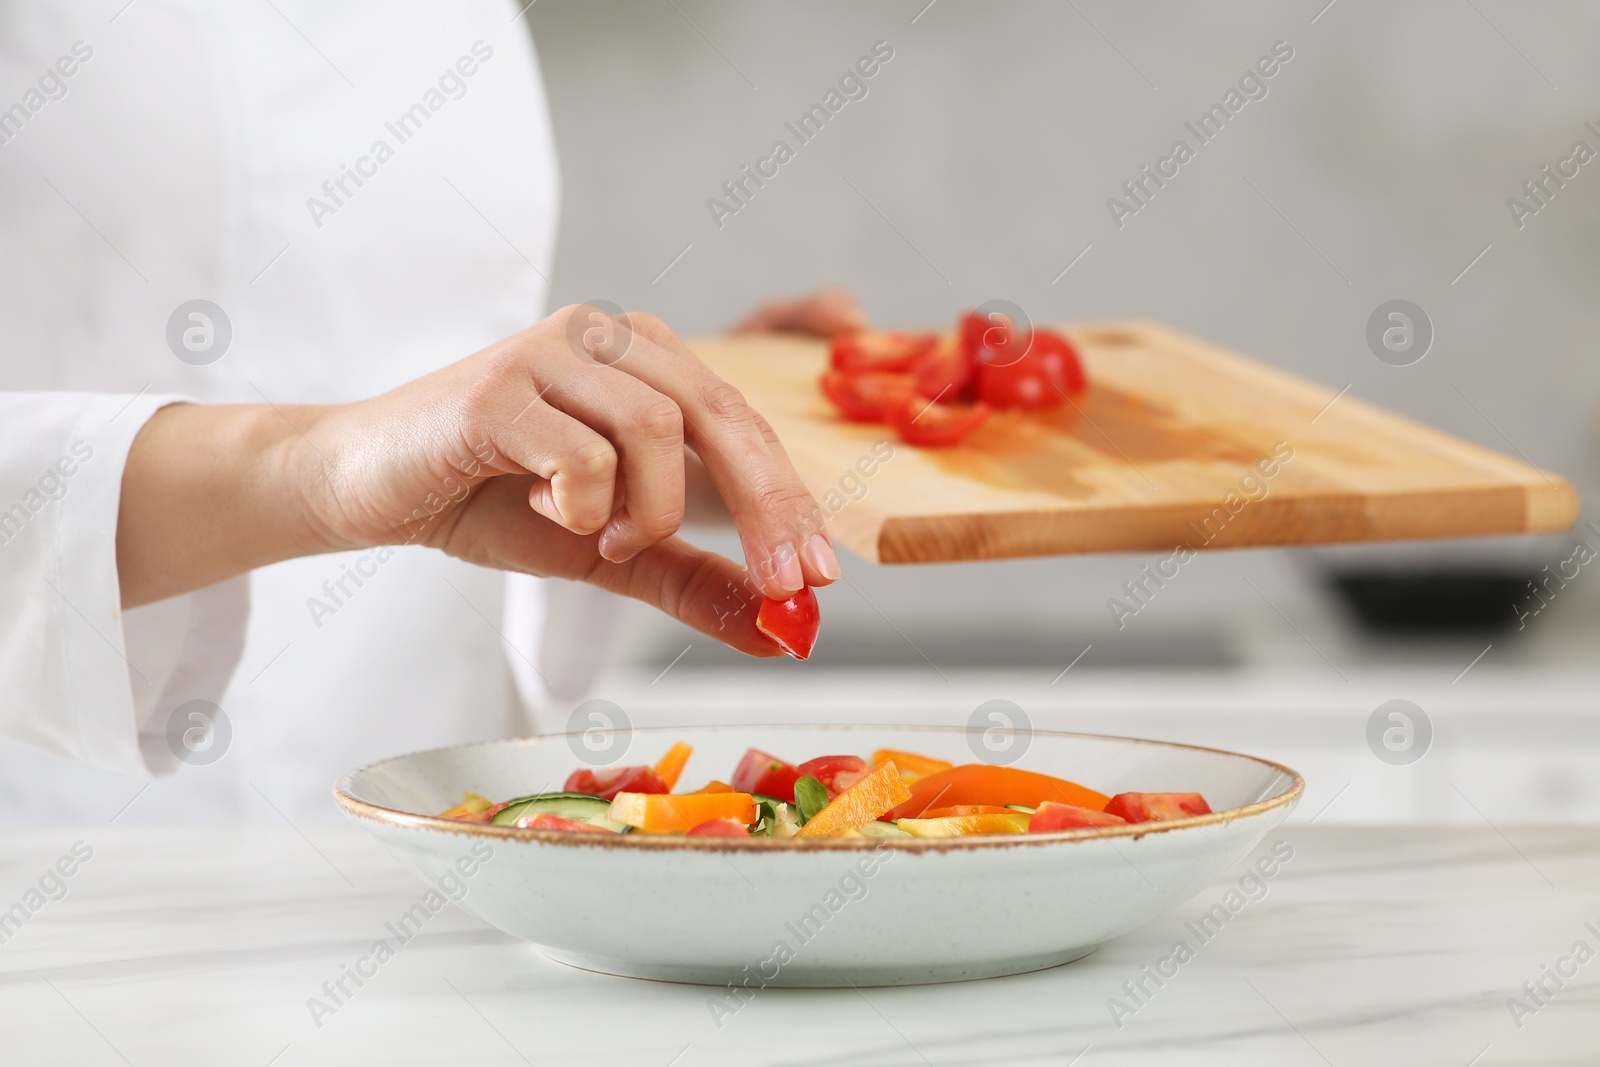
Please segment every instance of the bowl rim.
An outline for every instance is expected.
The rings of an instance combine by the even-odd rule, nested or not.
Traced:
[[[399,811],[358,799],[351,790],[356,777],[388,765],[432,753],[491,746],[528,746],[566,740],[568,733],[480,740],[388,757],[344,773],[333,785],[333,800],[347,815],[399,828],[479,837],[532,841],[568,847],[775,853],[821,851],[872,851],[881,846],[918,852],[937,852],[976,849],[1034,847],[1116,838],[1135,838],[1204,826],[1222,825],[1282,808],[1292,808],[1304,793],[1305,780],[1298,772],[1276,761],[1225,749],[1176,742],[1074,731],[1031,729],[1031,736],[1121,742],[1218,754],[1250,761],[1289,777],[1290,786],[1273,797],[1213,813],[1174,820],[1053,832],[942,838],[691,838],[681,835],[582,833],[522,828]],[[943,725],[839,723],[723,723],[719,724],[633,727],[632,735],[761,729],[831,730],[969,734],[969,727]]]

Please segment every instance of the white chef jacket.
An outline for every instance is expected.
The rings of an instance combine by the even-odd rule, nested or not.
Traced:
[[[294,560],[125,614],[120,610],[114,539],[125,454],[144,421],[175,399],[248,403],[343,402],[371,396],[467,355],[540,317],[554,244],[559,184],[545,102],[527,26],[508,3],[133,0],[63,6],[0,1],[0,571],[0,820],[106,821],[137,796],[122,819],[329,818],[329,785],[342,771],[399,752],[529,731],[528,707],[577,696],[588,683],[612,605],[600,590],[480,569],[416,546],[381,561],[361,552]],[[178,358],[167,334],[175,309],[196,299],[221,307],[232,333],[222,357],[204,366]],[[231,729],[220,759],[202,763],[171,742],[199,722],[178,710],[196,699],[220,705]],[[220,745],[222,729],[189,738]]]

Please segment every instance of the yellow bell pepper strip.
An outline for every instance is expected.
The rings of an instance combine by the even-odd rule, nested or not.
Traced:
[[[911,791],[902,779],[894,762],[882,763],[830,801],[799,829],[797,837],[828,837],[841,835],[875,821],[898,804],[903,804],[911,798]]]
[[[878,749],[873,754],[871,762],[874,766],[887,762],[894,762],[900,771],[902,778],[908,782],[914,782],[928,775],[951,769],[954,765],[951,762],[904,751],[889,749]]]
[[[752,797],[745,793],[685,794],[648,794],[623,792],[615,796],[608,813],[609,819],[646,831],[658,832],[686,831],[702,823],[719,818],[732,818],[748,826],[757,819],[757,807]]]
[[[441,813],[438,817],[447,818],[463,818],[481,813],[492,806],[492,802],[486,798],[470,791],[464,791],[465,801]]]
[[[911,799],[895,808],[890,819],[919,818],[929,807],[976,804],[1001,806],[1020,805],[1035,808],[1049,800],[1099,811],[1104,810],[1109,797],[1068,780],[1010,767],[980,764],[966,764],[929,775],[910,785]]]
[[[683,742],[677,742],[658,760],[653,769],[666,785],[669,791],[675,787],[693,750],[691,746]]]
[[[945,837],[1027,833],[1030,817],[1027,813],[1014,812],[1006,815],[994,814],[955,816],[932,818],[904,818],[897,821],[898,829],[917,837]]]

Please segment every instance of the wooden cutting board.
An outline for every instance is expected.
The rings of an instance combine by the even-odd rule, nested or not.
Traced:
[[[737,336],[698,341],[692,347],[718,374],[737,385],[772,424],[822,508],[836,540],[869,560],[884,563],[932,562],[1112,551],[1164,550],[1451,537],[1563,530],[1575,521],[1579,502],[1569,483],[1544,471],[1162,327],[1132,322],[1064,327],[1083,357],[1092,388],[1053,414],[997,413],[962,446],[925,450],[901,444],[885,427],[844,423],[816,388],[828,357],[823,343],[776,336]]]

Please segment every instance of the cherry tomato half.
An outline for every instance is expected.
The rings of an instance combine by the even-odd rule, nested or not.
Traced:
[[[746,838],[750,835],[747,827],[732,818],[718,818],[699,823],[686,832],[687,837],[715,837]]]
[[[987,419],[989,408],[984,404],[961,405],[934,401],[915,395],[902,398],[889,408],[888,423],[907,444],[928,447],[941,447],[957,444],[971,434]]]
[[[820,626],[820,613],[816,597],[810,587],[804,587],[794,595],[784,600],[765,598],[756,618],[757,629],[784,652],[796,659],[803,660],[808,658],[815,644]]]
[[[1039,805],[1030,820],[1028,828],[1029,832],[1052,832],[1091,827],[1122,825],[1126,820],[1116,814],[1053,801],[1045,801]]]
[[[563,787],[564,791],[590,794],[613,800],[618,792],[661,794],[669,793],[670,789],[651,767],[640,765],[593,770],[585,768],[574,771],[568,778]]]
[[[1087,377],[1076,349],[1065,336],[1047,329],[1036,329],[1033,334],[1029,350],[1029,358],[1036,360],[1044,366],[1060,390],[1070,396],[1084,392],[1087,387]]]
[[[908,371],[917,360],[933,350],[940,338],[934,333],[862,332],[836,337],[831,346],[830,359],[833,369],[849,372],[875,372],[900,373]]]
[[[888,406],[898,395],[911,391],[914,382],[910,375],[874,372],[849,372],[838,370],[831,370],[823,374],[821,381],[822,392],[848,420],[859,422],[882,422],[886,419]]]
[[[980,363],[977,373],[976,392],[981,401],[996,408],[1010,408],[1034,410],[1053,408],[1065,402],[1065,387],[1060,376],[1046,360],[1031,351],[1013,362],[1005,364]]]
[[[1106,805],[1105,812],[1119,817],[1129,823],[1173,820],[1211,813],[1210,807],[1201,795],[1196,793],[1130,793],[1117,794]]]
[[[613,832],[597,826],[544,813],[531,816],[525,816],[516,820],[514,824],[517,828],[544,830],[555,830],[573,832]]]
[[[826,789],[830,798],[838,795],[866,775],[870,768],[867,762],[859,757],[851,755],[833,755],[813,758],[800,764],[796,769],[800,776],[809,776],[818,780]]]
[[[964,345],[951,341],[946,341],[917,361],[913,368],[916,392],[927,398],[949,403],[971,399],[977,364]]]
[[[755,748],[750,748],[744,754],[729,781],[733,791],[766,795],[790,803],[794,802],[794,784],[800,775],[798,770],[787,762]]]

